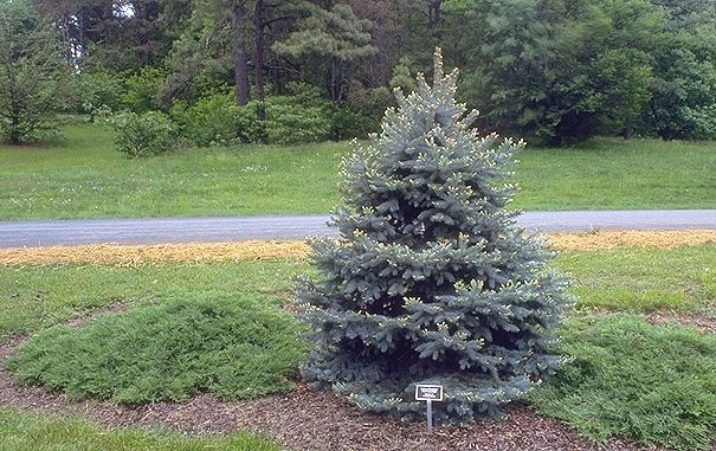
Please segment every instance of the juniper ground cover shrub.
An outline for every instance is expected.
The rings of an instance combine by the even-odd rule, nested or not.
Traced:
[[[304,354],[304,346],[300,339],[296,322],[287,314],[267,305],[269,299],[258,297],[251,300],[211,293],[191,296],[188,292],[177,298],[164,300],[157,304],[137,307],[123,314],[102,316],[78,329],[58,325],[39,333],[21,347],[20,352],[5,363],[19,384],[43,385],[46,389],[63,391],[74,399],[108,399],[125,404],[138,404],[163,400],[182,401],[198,393],[211,392],[223,399],[249,398],[288,391],[294,386],[292,379]]]

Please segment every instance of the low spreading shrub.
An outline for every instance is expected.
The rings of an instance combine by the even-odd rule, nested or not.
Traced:
[[[655,443],[679,450],[709,449],[716,426],[716,337],[700,333],[691,328],[654,326],[638,316],[615,314],[601,319],[584,317],[568,320],[562,328],[563,341],[560,346],[561,352],[573,358],[557,375],[532,393],[531,400],[534,407],[541,412],[559,418],[577,431],[601,443],[613,436],[625,437],[643,445]]]
[[[105,315],[79,329],[60,326],[50,328],[34,337],[21,348],[19,354],[9,360],[6,365],[19,383],[42,385],[51,390],[64,391],[74,399],[95,398],[130,404],[167,400],[179,401],[199,392],[211,392],[224,399],[254,397],[288,390],[293,387],[292,379],[304,354],[297,323],[287,314],[267,305],[267,300],[250,301],[224,297],[209,299],[173,299],[159,304],[139,307],[120,315]]]

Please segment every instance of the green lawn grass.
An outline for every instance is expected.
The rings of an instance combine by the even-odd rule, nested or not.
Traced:
[[[65,142],[56,145],[18,147],[0,146],[0,220],[71,218],[209,216],[305,213],[328,213],[338,201],[337,184],[339,161],[352,149],[348,143],[310,144],[290,147],[272,146],[246,146],[227,149],[185,149],[156,158],[129,160],[113,149],[111,133],[95,125],[77,123],[64,128]],[[514,206],[530,210],[670,208],[716,208],[716,160],[715,143],[694,143],[609,139],[593,140],[577,148],[551,149],[527,148],[519,157],[515,180],[522,187]]]
[[[617,138],[597,138],[589,141],[578,147],[565,149],[533,149],[529,147],[517,157],[521,161],[516,172],[516,180],[523,189],[516,198],[515,206],[529,210],[667,209],[716,208],[716,142],[686,142],[645,139],[624,140]]]
[[[120,267],[86,264],[31,266],[0,266],[0,336],[15,333],[31,333],[71,318],[88,309],[105,306],[117,301],[133,304],[143,304],[188,293],[193,296],[209,292],[246,298],[258,295],[277,306],[288,301],[292,277],[311,270],[306,263],[278,260],[259,262],[182,264],[147,264],[136,267]],[[572,292],[579,297],[578,307],[614,308],[642,312],[665,308],[683,312],[710,312],[716,314],[716,270],[713,257],[716,253],[716,244],[668,249],[622,247],[603,251],[562,253],[555,261],[557,269],[570,273],[574,281]]]
[[[273,262],[248,262],[213,264],[177,264],[145,265],[137,267],[115,267],[99,265],[54,265],[30,267],[0,266],[0,337],[12,333],[30,333],[71,318],[89,309],[105,306],[118,301],[130,304],[145,304],[186,294],[198,296],[208,292],[224,296],[238,296],[246,298],[261,296],[264,301],[279,304],[288,300],[281,297],[291,287],[290,278],[308,267],[292,262],[277,261]]]
[[[297,212],[306,213],[324,213],[333,206],[337,197],[335,192],[336,168],[341,156],[347,151],[348,145],[331,143],[290,147],[264,146],[249,146],[233,149],[203,149],[179,151],[165,156],[135,160],[128,159],[113,149],[112,135],[98,126],[72,125],[65,128],[66,144],[52,147],[0,147],[0,219],[93,218],[116,217],[151,217],[229,215],[248,215]]]
[[[687,246],[668,250],[651,248],[622,247],[606,250],[586,252],[564,252],[556,259],[555,266],[561,271],[571,273],[574,284],[572,290],[579,300],[577,307],[585,307],[629,310],[646,313],[660,309],[688,312],[710,313],[716,318],[716,244],[698,246]]]
[[[227,451],[279,451],[279,446],[263,438],[241,431],[225,437],[207,437],[187,438],[177,433],[140,431],[135,429],[126,429],[118,431],[110,431],[92,424],[86,420],[43,416],[22,412],[8,408],[0,407],[0,451],[140,451],[195,451],[204,450]]]

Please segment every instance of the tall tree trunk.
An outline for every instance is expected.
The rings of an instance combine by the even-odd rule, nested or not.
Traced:
[[[9,135],[9,139],[11,144],[20,144],[22,136],[20,130],[20,117],[21,113],[20,108],[16,99],[14,93],[12,93],[11,108],[11,123]],[[11,82],[14,83],[14,80]]]
[[[81,8],[77,14],[78,26],[78,31],[77,29],[78,37],[78,43],[79,49],[77,53],[78,55],[78,60],[82,59],[83,60],[85,59],[87,50],[86,48],[85,35],[85,20],[86,12],[84,8]]]
[[[17,116],[13,115],[12,119],[12,123],[10,128],[9,139],[10,143],[16,145],[20,144],[21,140],[20,141],[20,136],[18,120]]]
[[[265,118],[265,111],[264,100],[265,96],[264,89],[264,76],[263,72],[264,66],[265,41],[264,30],[264,0],[256,0],[254,7],[254,21],[256,37],[255,38],[255,58],[254,62],[255,68],[255,75],[256,95],[259,102],[258,116],[260,120]]]
[[[74,61],[72,47],[70,36],[70,20],[67,14],[63,14],[61,20],[61,30],[63,42],[65,50],[65,55],[68,62],[74,65]]]
[[[428,0],[429,20],[429,25],[434,38],[439,42],[441,35],[442,28],[441,25],[442,18],[441,15],[441,6],[442,0]]]
[[[237,103],[241,106],[248,104],[249,94],[248,64],[243,33],[243,25],[246,14],[246,0],[233,0],[232,11],[232,25],[234,36],[234,78],[236,89]]]

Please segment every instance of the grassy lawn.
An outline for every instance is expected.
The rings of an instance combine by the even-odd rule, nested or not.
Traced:
[[[232,296],[243,298],[260,297],[275,306],[288,302],[292,277],[310,270],[307,263],[286,260],[255,262],[185,264],[181,263],[149,264],[133,267],[86,264],[27,266],[0,265],[0,336],[13,333],[30,333],[71,318],[88,309],[104,306],[119,301],[140,305],[173,298],[194,297],[204,294],[221,297]],[[716,244],[665,249],[622,247],[602,251],[562,253],[555,262],[557,269],[570,273],[575,283],[571,291],[579,297],[579,307],[611,308],[642,312],[665,308],[683,312],[713,312],[716,301],[716,270],[713,259]]]
[[[219,296],[261,297],[266,302],[277,305],[287,300],[278,296],[290,289],[290,277],[308,268],[294,262],[277,261],[257,263],[192,264],[166,264],[124,268],[100,265],[55,265],[28,267],[0,266],[0,334],[33,332],[71,318],[88,309],[105,306],[118,301],[134,304],[149,304],[168,298],[193,297],[206,293]]]
[[[128,160],[113,149],[111,134],[99,127],[86,124],[75,124],[65,127],[65,143],[51,146],[17,147],[0,146],[0,220],[68,218],[211,216],[329,212],[339,199],[336,188],[338,162],[351,150],[348,143],[325,143],[289,147],[271,146],[249,146],[233,149],[185,149],[166,156],[141,160]],[[716,208],[716,174],[710,169],[716,166],[714,143],[690,143],[644,140],[596,139],[578,148],[562,149],[528,149],[520,155],[515,179],[522,188],[514,205],[528,210],[671,208]]]
[[[335,202],[336,167],[340,158],[348,149],[348,145],[331,143],[290,147],[255,146],[232,150],[208,149],[180,151],[166,156],[141,160],[129,160],[113,149],[112,136],[99,126],[73,125],[65,129],[66,144],[55,147],[0,148],[0,219],[89,218],[111,217],[233,215],[249,215],[292,212],[317,213],[328,211]]]
[[[521,162],[516,172],[516,179],[523,191],[516,196],[516,206],[527,210],[608,209],[667,209],[716,208],[716,174],[713,170],[716,165],[716,142],[684,142],[634,139],[629,141],[613,138],[598,138],[573,149],[529,149],[517,157]]]
[[[686,246],[669,250],[632,247],[622,247],[606,250],[587,252],[563,252],[556,261],[555,266],[561,271],[571,273],[574,284],[572,291],[580,301],[577,307],[586,307],[629,310],[646,313],[660,309],[672,310],[686,313],[691,312],[709,313],[716,316],[716,244],[697,246]]]
[[[226,437],[213,437],[188,438],[176,433],[149,432],[127,429],[120,431],[109,431],[94,425],[84,420],[42,416],[20,412],[7,408],[0,408],[0,451],[99,451],[196,451],[200,450],[233,451],[279,451],[279,447],[265,439],[243,432],[238,432]]]

